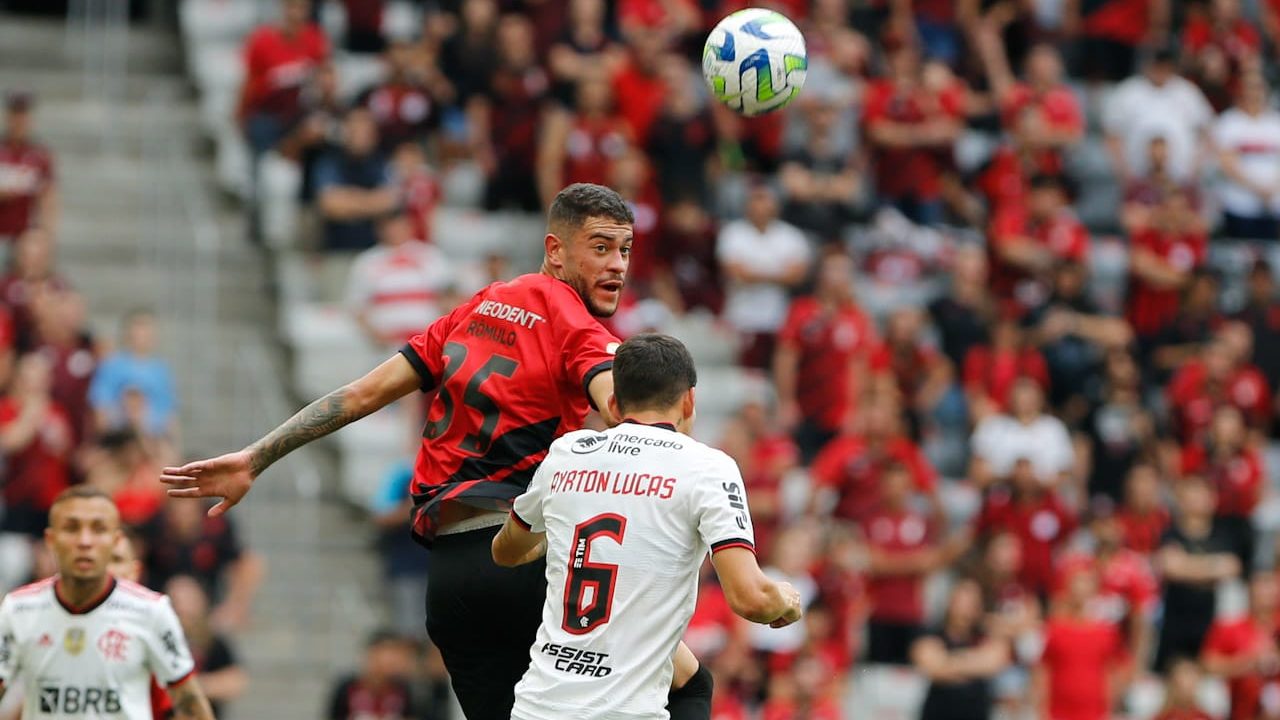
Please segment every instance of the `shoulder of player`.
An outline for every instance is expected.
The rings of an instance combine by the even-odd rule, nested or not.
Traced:
[[[154,591],[142,585],[132,581],[121,579],[117,579],[116,590],[122,595],[152,604],[163,604],[167,598],[164,594]]]
[[[55,578],[49,577],[14,589],[0,599],[0,612],[11,612],[53,602],[54,596],[53,586]]]

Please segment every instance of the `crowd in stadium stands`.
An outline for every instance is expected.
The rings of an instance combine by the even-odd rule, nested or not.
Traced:
[[[320,219],[319,248],[360,253],[349,285],[352,311],[373,343],[391,348],[506,267],[497,257],[472,281],[431,243],[442,178],[463,165],[483,172],[482,208],[538,211],[567,182],[610,184],[633,204],[636,236],[626,301],[611,326],[624,335],[688,313],[710,314],[739,337],[739,363],[771,379],[775,396],[746,402],[717,441],[745,473],[762,563],[803,593],[805,621],[777,632],[737,621],[708,572],[686,641],[716,676],[715,720],[845,717],[855,670],[911,668],[928,683],[919,716],[928,720],[987,716],[1095,720],[1141,708],[1128,689],[1165,685],[1146,709],[1164,720],[1204,718],[1199,687],[1225,682],[1231,719],[1280,716],[1279,598],[1268,512],[1280,363],[1280,304],[1270,257],[1280,237],[1280,117],[1267,90],[1280,42],[1280,2],[1225,0],[765,0],[801,25],[809,47],[809,84],[788,111],[746,120],[709,101],[697,68],[706,30],[742,3],[681,0],[461,0],[429,4],[417,37],[384,37],[381,2],[348,0],[346,37],[326,38],[307,0],[282,0],[282,20],[257,29],[244,47],[247,77],[238,115],[255,156],[274,150],[305,168],[303,199]],[[424,557],[403,532],[407,467],[393,472],[376,503],[396,630],[419,639]],[[361,674],[336,690],[330,718],[400,717],[404,694],[387,677],[409,672],[406,637],[376,636]],[[383,53],[386,76],[346,105],[338,97],[331,43],[350,53]],[[164,437],[166,404],[116,386],[121,412],[142,428],[132,452],[146,458],[146,438]],[[49,278],[43,232],[18,241],[14,273]],[[45,373],[18,360],[8,403],[50,393]],[[36,300],[13,306],[15,319],[40,315]],[[1221,586],[1237,588],[1235,607],[1219,610]],[[1101,186],[1107,211],[1085,215]]]
[[[262,559],[240,545],[232,518],[208,519],[199,503],[169,502],[157,480],[159,468],[178,460],[181,441],[175,383],[167,362],[157,355],[157,319],[147,310],[136,310],[124,316],[118,342],[94,335],[89,328],[84,299],[56,267],[59,208],[53,156],[33,135],[34,97],[13,92],[5,99],[4,124],[0,131],[0,254],[6,263],[0,282],[0,527],[0,593],[56,571],[42,540],[53,499],[70,484],[87,483],[101,487],[115,498],[139,564],[136,574],[145,585],[168,592],[185,630],[210,698],[216,708],[242,694],[246,680],[225,635],[246,627],[252,600],[265,570]],[[0,717],[12,717],[10,710],[0,709]]]

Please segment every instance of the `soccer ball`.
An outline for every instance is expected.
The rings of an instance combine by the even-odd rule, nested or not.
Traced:
[[[782,108],[795,98],[804,84],[807,70],[807,54],[802,33],[791,21],[778,12],[761,8],[749,8],[729,15],[720,21],[707,37],[703,53],[703,75],[715,98],[737,112],[747,116],[755,116]]]

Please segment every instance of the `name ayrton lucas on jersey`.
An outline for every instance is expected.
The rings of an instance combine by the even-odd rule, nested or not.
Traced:
[[[667,500],[673,496],[677,479],[659,474],[594,470],[561,470],[553,473],[550,484],[550,492],[555,493],[569,492],[590,493],[604,493],[645,497],[655,497],[661,500]]]

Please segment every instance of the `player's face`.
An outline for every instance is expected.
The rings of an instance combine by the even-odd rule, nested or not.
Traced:
[[[562,246],[561,257],[564,273],[563,279],[575,288],[592,314],[598,317],[611,317],[617,310],[629,265],[633,236],[632,225],[604,218],[589,218]]]
[[[110,560],[106,570],[115,577],[137,583],[141,575],[141,566],[136,557],[132,543],[129,539],[121,534],[112,548]]]
[[[105,575],[112,558],[112,552],[121,535],[118,511],[110,501],[103,498],[73,498],[62,502],[55,506],[51,514],[50,525],[45,534],[46,543],[56,559],[60,573],[65,577],[81,580],[91,580]]]

